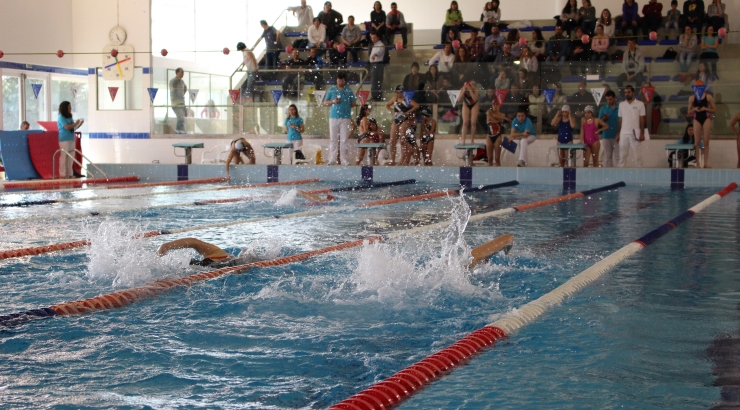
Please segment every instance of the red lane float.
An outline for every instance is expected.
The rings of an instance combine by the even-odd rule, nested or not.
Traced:
[[[158,182],[144,183],[135,184],[117,185],[108,186],[107,189],[113,189],[136,188],[144,187],[161,186],[185,185],[202,184],[224,182],[228,179],[221,177],[218,178],[212,178],[181,181]]]
[[[44,189],[52,187],[81,187],[84,185],[91,185],[126,182],[134,182],[139,180],[139,176],[124,176],[122,177],[79,179],[62,179],[54,180],[11,182],[0,184],[0,187],[7,189],[15,188],[28,189]]]
[[[318,182],[321,180],[317,178],[310,178],[308,179],[289,181],[272,182],[253,184],[247,184],[243,185],[231,186],[219,188],[216,190],[224,190],[235,189],[250,188],[288,185],[305,184],[314,182]]]

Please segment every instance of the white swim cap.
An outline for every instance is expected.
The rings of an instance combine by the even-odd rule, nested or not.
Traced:
[[[238,151],[243,151],[245,148],[242,142],[240,141],[236,141],[235,145],[235,149]]]

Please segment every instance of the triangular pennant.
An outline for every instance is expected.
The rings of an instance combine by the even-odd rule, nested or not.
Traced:
[[[410,105],[410,102],[413,98],[415,93],[413,92],[415,91],[403,91],[404,99],[407,106]]]
[[[158,91],[158,88],[147,88],[148,93],[150,97],[151,102],[153,103],[155,98]]]
[[[545,97],[546,104],[549,105],[551,104],[553,99],[556,92],[556,90],[551,88],[546,88],[542,90]]]
[[[73,95],[73,99],[76,99],[77,95],[78,95],[80,90],[80,86],[72,86],[71,89]]]
[[[276,106],[277,106],[281,98],[283,92],[281,91],[283,90],[271,90],[272,95]]]
[[[229,94],[231,98],[232,102],[232,104],[237,104],[235,103],[239,100],[240,94],[240,90],[236,89],[238,90],[229,90]]]
[[[313,92],[317,105],[321,106],[321,105],[323,102],[326,91],[318,90],[317,90]]]
[[[33,92],[34,95],[37,100],[38,98],[38,96],[42,87],[42,84],[40,83],[35,83],[31,84]]]
[[[597,106],[600,105],[600,101],[601,103],[603,97],[606,90],[605,88],[591,88],[592,95],[595,101]]]
[[[190,99],[191,103],[195,103],[199,90],[200,89],[190,89],[189,92]]]
[[[360,100],[362,105],[365,105],[370,93],[370,91],[366,90],[361,90],[363,91],[358,91],[357,94]]]
[[[705,85],[695,85],[691,87],[693,89],[696,100],[701,100],[706,90],[707,86]]]
[[[112,101],[116,101],[115,100],[119,87],[108,87],[110,96],[111,96]]]
[[[495,92],[496,97],[499,104],[502,105],[508,93],[508,90],[504,89],[496,89]]]
[[[649,104],[652,100],[655,92],[655,87],[653,86],[643,86],[641,89],[642,92],[645,100],[644,102]]]
[[[447,92],[450,100],[453,107],[456,105],[460,92],[460,90],[448,90]]]

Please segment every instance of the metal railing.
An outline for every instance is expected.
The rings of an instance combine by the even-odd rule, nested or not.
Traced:
[[[75,163],[87,172],[88,175],[92,174],[89,169],[83,163],[79,161],[71,154],[67,150],[59,149],[55,151],[52,157],[52,179],[57,179],[56,174],[58,170],[56,166],[56,158],[58,153],[66,155]],[[73,153],[78,154],[86,160],[87,160],[88,164],[93,166],[103,177],[107,179],[107,175],[79,150],[75,149]],[[60,160],[61,163],[61,157]]]

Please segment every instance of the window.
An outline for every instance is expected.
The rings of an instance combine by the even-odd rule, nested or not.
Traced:
[[[112,81],[105,80],[102,76],[102,68],[96,68],[97,76],[97,87],[98,91],[97,100],[97,109],[101,111],[112,110],[142,110],[143,89],[142,80],[142,68],[137,66],[134,70],[134,78],[129,81],[118,80]]]

